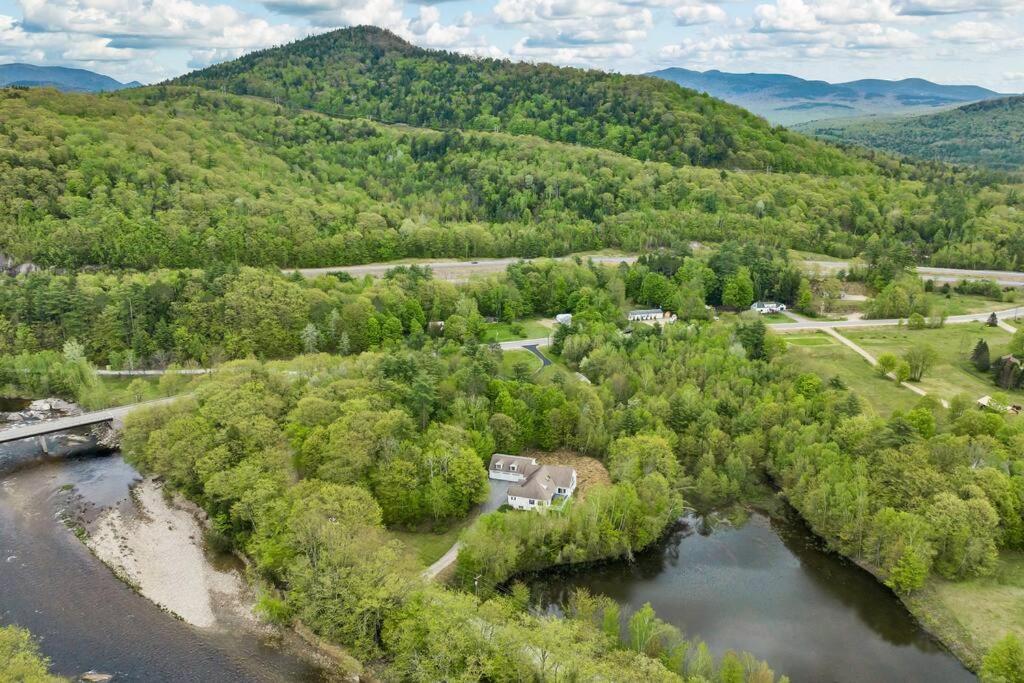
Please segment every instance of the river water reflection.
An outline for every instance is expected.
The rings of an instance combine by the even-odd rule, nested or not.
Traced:
[[[977,680],[951,654],[924,632],[895,596],[859,567],[825,550],[791,509],[778,519],[755,514],[741,528],[721,527],[709,533],[696,533],[700,521],[690,519],[655,548],[638,557],[636,563],[614,562],[575,571],[550,572],[529,581],[535,596],[551,611],[564,602],[573,588],[580,587],[612,597],[630,611],[650,602],[661,618],[681,628],[689,637],[701,636],[718,655],[728,649],[747,650],[796,682],[860,683],[920,681],[935,683]]]
[[[69,485],[98,508],[122,501],[138,474],[117,455],[101,457],[78,457],[34,463],[0,477],[0,624],[16,623],[39,637],[43,652],[52,659],[55,672],[72,677],[90,669],[115,674],[115,681],[322,681],[321,672],[249,630],[199,629],[179,621],[127,587],[80,542],[61,521],[62,488]]]

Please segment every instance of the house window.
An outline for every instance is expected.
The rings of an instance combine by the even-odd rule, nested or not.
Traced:
[[[536,500],[532,499],[530,499],[529,504],[532,505],[536,505]]]
[[[511,464],[513,465],[510,465],[510,471],[516,472],[515,471],[517,470],[517,466],[515,464]]]
[[[502,464],[500,463],[496,463],[495,465],[495,469],[500,470],[502,469]]]
[[[561,487],[560,487],[557,489],[558,493],[562,494],[565,493],[566,489]]]

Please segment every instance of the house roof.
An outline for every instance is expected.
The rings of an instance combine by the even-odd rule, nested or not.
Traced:
[[[516,472],[528,477],[534,473],[539,467],[534,458],[496,453],[493,454],[489,464],[489,470],[496,470],[509,471],[509,465],[516,464]],[[500,464],[500,469],[496,466]]]
[[[637,309],[629,312],[629,315],[663,315],[663,309]]]
[[[520,485],[509,486],[508,494],[513,496],[546,501],[550,502],[559,487],[568,489],[571,485],[575,471],[572,467],[557,465],[542,465]]]

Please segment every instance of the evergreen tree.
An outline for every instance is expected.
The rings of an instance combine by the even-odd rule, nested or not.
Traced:
[[[971,355],[971,361],[976,368],[982,372],[988,372],[991,366],[991,360],[989,348],[985,339],[979,339],[974,348]]]

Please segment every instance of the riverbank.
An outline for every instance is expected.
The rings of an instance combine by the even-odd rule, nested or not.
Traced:
[[[84,543],[87,528],[112,508],[127,509],[135,505],[128,492],[142,477],[116,454],[51,458],[13,471],[0,479],[0,622],[25,627],[38,638],[43,654],[52,660],[54,673],[74,679],[89,670],[114,674],[114,681],[160,681],[166,683],[246,681],[273,683],[325,683],[330,677],[289,630],[270,627],[235,627],[227,623],[206,629],[194,626],[158,606],[120,580]]]
[[[660,618],[681,629],[690,638],[704,640],[714,655],[741,648],[770,663],[776,673],[789,675],[793,681],[827,680],[836,683],[860,683],[867,681],[926,680],[932,683],[966,683],[977,679],[915,620],[896,596],[860,567],[828,549],[794,511],[782,502],[771,516],[755,508],[731,508],[707,518],[692,516],[673,528],[666,538],[636,556],[635,561],[603,562],[580,567],[568,567],[523,577],[538,605],[555,613],[578,588],[613,598],[627,615],[650,602]]]
[[[238,572],[217,570],[206,558],[203,543],[203,526],[200,520],[201,512],[179,497],[167,495],[161,483],[149,477],[132,488],[132,505],[113,507],[103,511],[95,521],[86,528],[86,543],[96,556],[143,596],[188,623],[203,628],[231,625],[257,629],[259,622],[252,610],[252,598]]]

